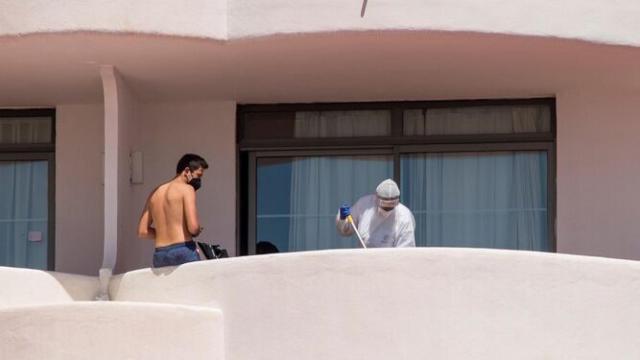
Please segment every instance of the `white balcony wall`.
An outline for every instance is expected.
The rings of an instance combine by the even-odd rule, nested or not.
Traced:
[[[222,349],[223,341],[222,314],[217,310],[197,307],[115,302],[75,302],[73,303],[0,309],[0,357],[4,359],[44,359],[59,360],[78,359],[135,359],[176,358],[225,360]],[[161,335],[170,334],[169,338]]]
[[[74,301],[86,301],[94,299],[98,290],[99,282],[97,277],[69,274],[58,272],[47,272],[38,270],[4,267],[0,267],[0,287],[1,291],[0,302],[0,309],[16,307],[70,303]]]
[[[98,289],[97,278],[0,267],[0,358],[107,359],[159,357],[175,355],[207,359],[423,359],[636,359],[640,357],[637,335],[640,330],[640,307],[636,305],[640,290],[640,263],[632,261],[520,251],[433,248],[405,249],[340,250],[254,256],[191,263],[176,267],[137,270],[113,277],[109,290],[112,302],[87,302],[84,294]],[[173,333],[170,343],[157,334]]]
[[[309,0],[305,1],[289,0],[262,1],[257,0],[231,0],[229,4],[229,38],[236,38],[262,36],[280,33],[300,33],[371,30],[417,30],[460,31],[527,35],[582,39],[591,41],[635,45],[640,44],[640,3],[632,0],[621,1],[593,0],[589,1],[573,0],[564,1],[540,0],[463,0],[453,1],[431,0],[385,0],[375,1]]]
[[[0,0],[0,35],[21,35],[33,33],[47,33],[89,31],[101,32],[142,33],[222,39],[226,38],[226,0],[193,0],[183,1],[161,0],[95,0],[91,1],[73,0],[50,1],[46,0],[30,0],[24,1]]]
[[[615,44],[640,45],[640,3],[633,0],[616,1],[600,0],[583,1],[579,0],[556,1],[548,0],[466,0],[452,1],[430,0],[375,1],[311,0],[276,0],[272,1],[250,0],[190,0],[185,2],[144,0],[91,1],[63,0],[54,2],[45,0],[26,0],[22,1],[0,0],[0,35],[86,31],[161,34],[222,40],[283,34],[373,30],[429,30],[513,34],[570,38]]]
[[[229,360],[252,359],[488,359],[637,359],[640,355],[637,333],[640,329],[640,307],[636,305],[640,290],[640,263],[629,261],[517,251],[424,248],[420,249],[379,249],[327,251],[254,256],[185,264],[176,268],[144,269],[116,276],[111,285],[111,298],[117,301],[157,302],[211,307],[222,311],[224,318],[225,354]]]

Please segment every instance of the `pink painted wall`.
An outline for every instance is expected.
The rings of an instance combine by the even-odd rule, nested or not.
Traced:
[[[85,274],[95,276],[102,261],[103,247],[103,157],[102,159],[104,130],[103,104],[65,104],[56,106],[56,216],[55,233],[56,271]]]
[[[560,92],[557,96],[558,137],[557,142],[557,220],[558,252],[623,258],[640,260],[640,150],[640,89],[629,89],[609,87],[592,88],[583,84],[579,88]]]

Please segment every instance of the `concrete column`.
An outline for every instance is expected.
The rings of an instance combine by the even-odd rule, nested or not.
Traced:
[[[116,262],[118,226],[118,131],[119,124],[118,117],[119,113],[118,100],[118,89],[116,76],[116,71],[113,66],[103,65],[100,70],[103,87],[104,103],[104,134],[105,138],[104,145],[104,246],[102,268],[113,269]]]

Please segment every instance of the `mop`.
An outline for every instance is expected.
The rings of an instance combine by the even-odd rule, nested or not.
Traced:
[[[362,246],[362,247],[366,249],[367,247],[364,242],[357,228],[351,215],[348,215],[347,218],[348,223],[350,224],[360,242]]]

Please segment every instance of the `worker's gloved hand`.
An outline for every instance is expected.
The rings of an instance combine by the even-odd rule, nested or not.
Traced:
[[[350,214],[351,216],[351,208],[347,204],[343,204],[340,208],[339,210],[340,214],[340,218],[341,220],[345,220]]]

